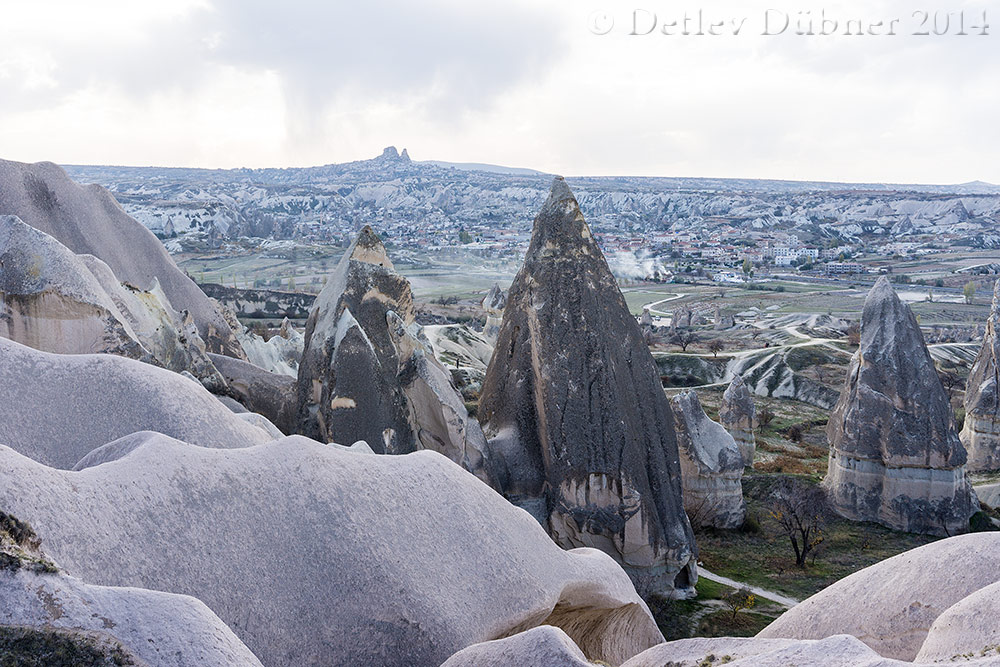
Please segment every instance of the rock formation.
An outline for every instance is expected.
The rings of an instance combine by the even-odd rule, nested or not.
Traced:
[[[743,459],[744,467],[752,467],[755,453],[754,421],[755,417],[755,406],[752,398],[741,376],[736,375],[723,395],[723,399],[719,412],[720,422],[737,443]]]
[[[466,646],[504,637],[544,624],[560,627],[593,659],[617,664],[663,640],[648,610],[622,569],[608,556],[590,548],[566,552],[555,546],[533,519],[444,457],[429,451],[403,456],[381,456],[295,437],[243,449],[207,449],[151,434],[144,443],[135,442],[93,467],[76,472],[52,470],[0,445],[0,505],[31,524],[55,561],[91,583],[115,586],[139,586],[195,596],[207,604],[266,665],[325,665],[436,666]]]
[[[267,340],[242,326],[238,327],[236,335],[250,362],[255,365],[269,372],[281,374],[296,378],[304,346],[304,336],[293,328],[289,320],[285,317],[277,335],[273,335]]]
[[[503,312],[506,306],[506,297],[498,283],[495,283],[481,302],[483,308],[487,315],[483,333],[484,338],[491,343],[495,343],[502,322]]]
[[[450,324],[448,325],[430,325],[422,328],[437,359],[450,371],[457,387],[465,399],[474,400],[479,398],[486,371],[493,353],[493,344],[464,324]]]
[[[225,391],[225,383],[205,354],[205,346],[192,321],[184,322],[185,315],[173,311],[155,280],[151,292],[120,283],[105,263],[90,255],[76,255],[52,237],[25,224],[16,216],[0,216],[0,331],[0,335],[40,350],[60,354],[103,353],[116,354],[162,366],[178,372],[188,371],[213,391]]]
[[[965,406],[966,416],[960,438],[968,453],[967,471],[983,471],[1000,469],[1000,366],[1000,339],[996,328],[1000,325],[1000,279],[995,284],[991,313],[987,322],[982,344],[966,383]]]
[[[593,664],[565,632],[556,627],[544,625],[510,637],[473,645],[455,654],[444,663],[441,667],[481,667],[487,665],[495,667],[592,667]]]
[[[8,514],[0,512],[0,626],[0,655],[5,665],[36,665],[48,654],[65,659],[70,650],[79,661],[84,655],[109,658],[106,664],[139,664],[161,667],[191,664],[222,667],[233,665],[261,665],[223,622],[202,603],[194,598],[140,589],[91,586],[62,573],[41,549],[40,542],[31,527]]]
[[[119,280],[143,289],[151,289],[155,278],[175,309],[190,311],[210,351],[243,358],[242,351],[231,329],[204,293],[178,269],[158,239],[146,228],[126,214],[107,190],[97,185],[81,186],[71,181],[63,169],[50,162],[29,164],[0,160],[0,213],[18,216],[25,223],[51,236],[75,253],[94,255],[109,265]]]
[[[497,488],[511,501],[532,513],[549,531],[555,541],[565,547],[596,546],[621,562],[641,590],[688,594],[695,583],[694,538],[681,499],[680,468],[670,406],[660,384],[658,371],[639,329],[565,181],[558,177],[534,224],[533,234],[524,263],[511,286],[495,351],[485,379],[479,413],[490,443]]]
[[[882,276],[871,290],[863,307],[860,348],[854,356],[841,396],[826,427],[830,446],[829,471],[824,482],[833,508],[848,519],[877,522],[898,530],[943,535],[968,530],[968,518],[979,508],[965,474],[966,453],[956,431],[953,412],[912,311],[898,299],[886,277]]]
[[[723,529],[735,529],[742,525],[746,514],[741,482],[744,466],[743,454],[734,439],[723,426],[709,419],[702,408],[696,392],[690,390],[677,395],[671,400],[681,469],[684,507],[692,524]]]
[[[299,431],[326,441],[354,442],[363,439],[378,453],[401,454],[429,448],[444,454],[483,478],[489,478],[484,466],[485,439],[477,422],[469,417],[462,400],[451,383],[450,373],[435,359],[415,320],[410,283],[396,272],[380,239],[366,226],[344,255],[318,299],[307,323],[304,349],[298,377]]]
[[[935,542],[903,553],[857,572],[835,583],[786,612],[757,636],[764,638],[821,639],[833,635],[846,634],[855,636],[884,657],[910,661],[916,658],[936,620],[948,609],[968,596],[1000,580],[1000,532],[969,534]],[[997,598],[992,598],[993,610],[990,617],[994,622],[998,611]]]
[[[50,355],[0,337],[0,442],[46,465],[69,469],[96,447],[138,431],[151,430],[175,436],[206,447],[245,447],[272,440],[266,432],[247,423],[234,414],[199,384],[167,370],[114,355]]]
[[[264,416],[286,434],[293,434],[298,427],[297,390],[296,379],[283,374],[270,372],[254,364],[222,355],[210,354],[210,358],[225,380],[230,391],[246,409]]]

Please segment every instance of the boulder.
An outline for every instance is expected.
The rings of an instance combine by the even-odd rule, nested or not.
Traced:
[[[483,333],[483,337],[490,343],[495,343],[502,322],[503,312],[506,306],[506,297],[498,283],[495,283],[481,302],[483,308],[487,315]]]
[[[740,375],[736,375],[724,393],[722,403],[719,410],[719,416],[720,422],[737,443],[745,466],[750,468],[753,464],[755,451],[754,423],[755,419],[755,406],[751,395]]]
[[[617,664],[663,640],[649,612],[623,570],[609,556],[592,549],[561,551],[533,520],[444,456],[425,451],[405,456],[380,456],[353,448],[325,445],[297,436],[255,447],[223,450],[198,447],[160,436],[106,457],[104,463],[76,472],[51,469],[0,446],[0,504],[32,524],[53,558],[75,575],[100,585],[142,587],[195,596],[205,602],[266,665],[326,665],[437,666],[462,648],[547,624],[562,628],[592,659]]]
[[[74,253],[94,255],[108,264],[119,280],[149,290],[155,278],[174,308],[190,311],[210,351],[243,358],[243,353],[233,332],[209,299],[198,286],[180,271],[158,239],[147,229],[127,214],[105,188],[95,185],[81,186],[73,182],[62,168],[50,162],[31,164],[0,160],[0,214],[16,215],[25,223],[53,237]]]
[[[885,275],[879,279],[866,298],[861,321],[861,343],[852,360],[847,379],[828,423],[827,434],[830,444],[829,471],[824,481],[833,509],[850,520],[878,522],[893,529],[939,535],[953,534],[967,530],[969,518],[979,507],[965,473],[966,453],[957,435],[953,412],[913,313],[896,295]]]
[[[444,454],[484,479],[490,478],[485,466],[485,438],[478,423],[470,417],[448,371],[438,362],[415,320],[410,283],[394,269],[383,244],[370,227],[365,227],[344,255],[318,299],[307,323],[303,356],[297,382],[299,432],[327,441],[365,441],[378,453],[401,454],[429,448]]]
[[[1000,358],[1000,339],[996,328],[1000,322],[1000,279],[995,284],[991,313],[987,322],[982,344],[966,382],[965,406],[966,416],[960,438],[968,453],[967,471],[1000,470],[1000,370],[997,365]]]
[[[455,654],[444,663],[441,667],[481,667],[485,665],[492,667],[592,667],[594,663],[589,662],[585,655],[566,633],[559,628],[543,625],[510,637],[473,645]]]
[[[266,432],[241,420],[199,384],[167,370],[114,355],[58,355],[41,352],[5,339],[0,340],[0,442],[46,465],[68,470],[96,447],[138,431],[153,430],[209,447],[244,447],[270,441]]]
[[[524,262],[509,291],[496,348],[484,382],[479,415],[488,438],[497,488],[512,502],[532,513],[562,547],[597,547],[620,561],[642,592],[654,591],[690,595],[696,579],[694,537],[681,500],[681,477],[671,409],[660,383],[658,370],[601,251],[586,224],[575,198],[562,178],[557,178],[535,222],[532,237]]]
[[[821,639],[833,635],[848,634],[858,638],[882,656],[911,661],[915,659],[936,619],[950,607],[981,588],[1000,580],[1000,532],[970,534],[937,541],[885,560],[846,577],[787,611],[757,636],[764,638]]]
[[[723,426],[709,419],[705,413],[695,391],[689,390],[677,395],[671,399],[681,471],[684,506],[691,523],[697,526],[710,526],[722,529],[735,529],[742,525],[746,515],[746,505],[743,497],[741,480],[745,466],[743,456],[736,442]]]

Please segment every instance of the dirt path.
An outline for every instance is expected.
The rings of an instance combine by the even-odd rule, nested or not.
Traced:
[[[789,608],[793,607],[799,603],[799,601],[789,597],[763,589],[736,581],[729,578],[714,574],[699,565],[698,572],[699,577],[737,589],[746,585],[754,595],[776,603],[784,607]]]

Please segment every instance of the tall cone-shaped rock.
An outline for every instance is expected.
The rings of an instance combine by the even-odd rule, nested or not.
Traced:
[[[396,379],[399,361],[386,321],[386,311],[392,310],[408,323],[415,321],[410,287],[405,278],[396,273],[381,241],[370,227],[366,226],[348,249],[319,296],[307,322],[303,355],[298,374],[298,391],[303,433],[320,440],[347,443],[364,440],[378,453],[407,453],[415,450],[412,430],[408,422],[405,397]]]
[[[968,453],[967,469],[971,471],[1000,470],[1000,370],[997,365],[1000,360],[1000,340],[996,330],[1000,322],[1000,279],[995,284],[991,314],[988,319],[982,345],[967,379],[965,401],[966,418],[960,437]]]
[[[640,591],[673,591],[680,595],[689,594],[696,578],[694,538],[683,508],[678,453],[671,410],[651,354],[571,191],[562,178],[557,178],[534,224],[533,235],[524,262],[509,291],[496,348],[484,382],[480,413],[490,445],[497,487],[508,499],[532,513],[562,547],[596,547],[610,554],[625,567]]]
[[[830,447],[829,471],[825,482],[833,508],[848,519],[877,522],[898,530],[943,535],[967,530],[969,518],[979,507],[965,474],[966,453],[957,434],[952,410],[912,311],[898,299],[887,279],[882,276],[869,293],[862,313],[860,350],[854,355],[844,388],[830,418],[827,430]]]
[[[477,422],[469,416],[447,370],[435,359],[415,318],[410,283],[395,271],[381,240],[367,225],[344,255],[317,301],[306,326],[304,349],[298,375],[299,431],[321,440],[351,443],[364,439],[376,452],[398,454],[429,448],[438,451],[489,482],[485,455],[486,441]]]

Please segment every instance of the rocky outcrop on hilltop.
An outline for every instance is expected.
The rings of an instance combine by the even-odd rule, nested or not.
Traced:
[[[684,507],[692,524],[698,526],[710,526],[722,529],[734,529],[742,525],[746,514],[741,482],[744,469],[744,457],[736,442],[723,426],[709,419],[702,407],[696,392],[689,390],[671,398],[682,477]]]
[[[742,456],[744,466],[751,467],[754,461],[755,449],[754,423],[755,417],[755,407],[752,397],[740,375],[736,375],[724,393],[722,403],[719,410],[719,418],[722,425],[734,439],[738,446]]]
[[[483,299],[481,304],[487,316],[483,332],[483,336],[491,343],[495,343],[502,322],[503,312],[506,306],[506,296],[500,287],[496,282]]]
[[[307,323],[304,348],[297,378],[300,432],[317,436],[321,440],[351,442],[364,439],[376,452],[398,454],[425,449],[437,450],[484,479],[488,479],[485,457],[486,441],[478,422],[470,417],[448,371],[438,362],[415,320],[410,283],[394,269],[383,244],[371,228],[366,226],[345,254],[319,297]]]
[[[159,431],[207,447],[245,447],[272,440],[269,434],[235,415],[198,383],[170,371],[114,355],[58,355],[45,353],[0,337],[0,442],[44,464],[68,470],[94,449],[111,441],[138,431]]]
[[[0,160],[0,214],[16,215],[24,222],[56,239],[74,253],[94,255],[110,266],[118,280],[145,290],[152,289],[155,279],[174,309],[190,311],[209,350],[242,358],[243,354],[232,330],[205,294],[178,269],[158,239],[147,229],[130,217],[104,188],[95,185],[81,186],[71,181],[63,169],[49,162],[29,164]]]
[[[554,545],[537,523],[452,462],[431,451],[402,456],[381,456],[295,437],[244,449],[207,449],[151,434],[97,465],[75,472],[51,469],[0,445],[0,476],[17,484],[0,484],[0,505],[31,523],[55,560],[78,576],[100,585],[145,587],[192,595],[205,602],[267,666],[333,665],[436,666],[466,646],[503,637],[544,624],[559,627],[593,659],[617,664],[663,640],[648,610],[622,569],[608,556],[590,548],[566,552]]]
[[[848,519],[877,522],[898,530],[943,535],[968,530],[968,519],[979,507],[965,473],[966,453],[958,437],[951,407],[912,311],[900,301],[884,275],[869,292],[862,314],[860,348],[854,356],[841,395],[826,427],[830,446],[829,470],[824,482],[833,508]]]
[[[510,288],[495,352],[485,379],[479,413],[489,440],[497,488],[512,502],[532,513],[562,547],[593,546],[610,554],[624,566],[641,590],[689,593],[695,581],[694,540],[681,498],[680,467],[670,405],[662,390],[656,365],[571,191],[562,178],[555,179],[549,197],[534,222],[533,236],[523,264]]]
[[[239,324],[236,335],[250,362],[267,371],[281,374],[296,378],[304,347],[304,336],[294,328],[286,317],[282,323],[277,334],[271,336],[267,340]]]
[[[966,416],[960,439],[968,452],[967,470],[972,471],[1000,470],[1000,365],[1000,339],[996,328],[1000,325],[1000,279],[995,285],[991,312],[987,324],[981,347],[973,365],[966,383],[965,406]]]

